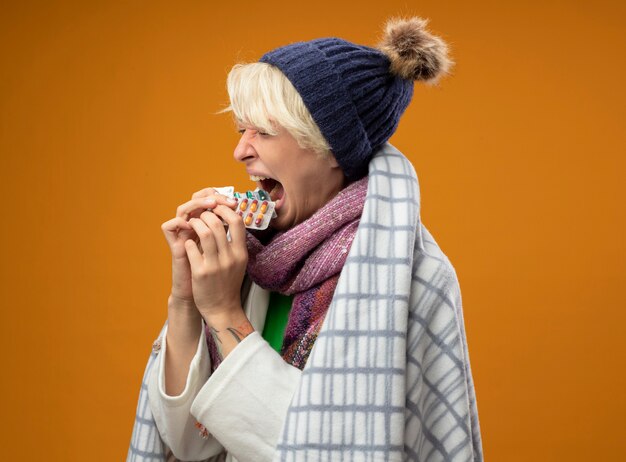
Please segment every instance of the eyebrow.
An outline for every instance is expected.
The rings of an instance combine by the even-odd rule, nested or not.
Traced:
[[[250,124],[246,124],[242,121],[238,121],[237,120],[236,125],[238,129],[245,128],[249,128],[253,130],[260,131],[262,130],[260,128]]]

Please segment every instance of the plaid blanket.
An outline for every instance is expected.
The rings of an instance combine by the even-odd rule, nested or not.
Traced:
[[[476,401],[466,340],[459,283],[454,268],[420,220],[419,184],[411,162],[387,142],[375,155],[369,165],[369,185],[361,221],[324,323],[302,374],[300,383],[289,407],[273,461],[483,461],[482,448]],[[127,461],[177,461],[161,439],[148,405],[147,382],[156,358],[153,352],[145,369]]]

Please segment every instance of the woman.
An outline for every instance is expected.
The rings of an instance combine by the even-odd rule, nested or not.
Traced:
[[[335,38],[296,43],[268,52],[256,63],[235,66],[227,78],[231,108],[242,136],[233,154],[260,188],[270,191],[277,213],[268,232],[247,232],[229,200],[210,187],[196,193],[162,227],[173,255],[173,284],[168,306],[168,320],[154,346],[145,372],[128,460],[232,460],[237,462],[275,460],[482,460],[480,432],[464,328],[460,293],[454,268],[420,220],[418,181],[410,162],[388,142],[411,99],[414,79],[434,83],[451,67],[445,43],[425,30],[425,19],[390,20],[379,48],[369,48]]]

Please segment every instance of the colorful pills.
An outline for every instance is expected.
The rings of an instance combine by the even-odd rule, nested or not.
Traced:
[[[214,188],[218,194],[233,198],[237,200],[237,204],[235,210],[242,219],[246,228],[260,230],[266,229],[269,225],[270,220],[276,217],[275,206],[275,202],[272,202],[268,193],[260,189],[243,193],[235,192],[233,186],[226,186],[228,187]]]
[[[270,220],[276,216],[275,209],[275,203],[269,200],[269,195],[264,191],[258,189],[254,191],[247,191],[245,194],[241,193],[234,193],[233,197],[238,200],[237,211],[244,221],[244,225],[248,228],[261,230],[266,229],[269,225]]]

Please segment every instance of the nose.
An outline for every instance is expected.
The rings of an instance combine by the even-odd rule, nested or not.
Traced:
[[[234,150],[233,154],[235,159],[240,162],[245,162],[252,159],[257,156],[256,150],[255,149],[251,142],[253,131],[248,129],[246,129],[242,135],[237,145]]]

